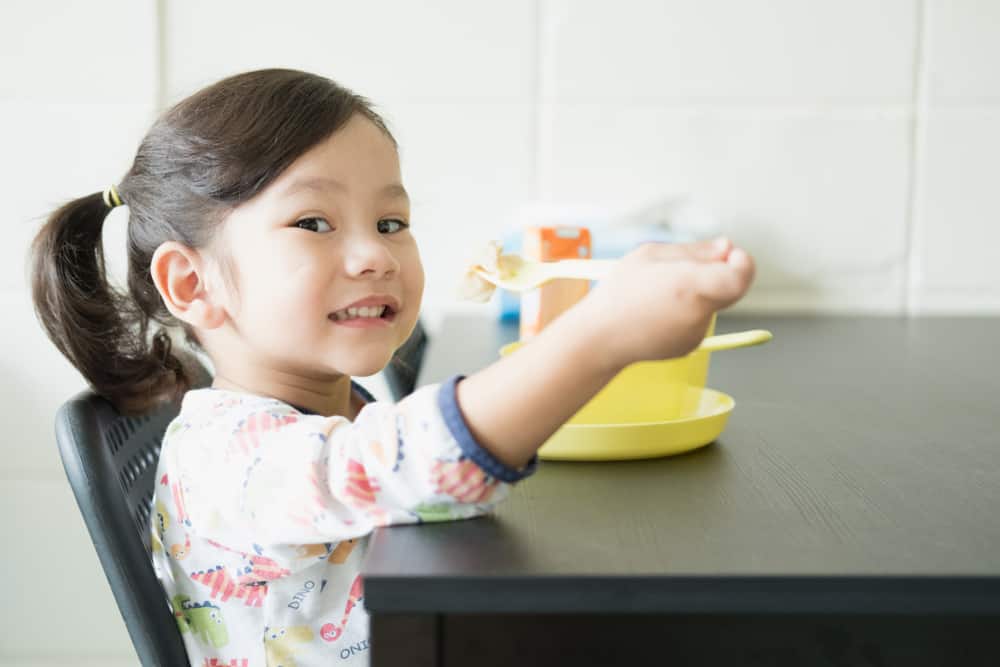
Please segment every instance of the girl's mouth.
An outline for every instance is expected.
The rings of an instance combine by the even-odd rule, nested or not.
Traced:
[[[391,307],[387,306],[372,306],[356,308],[347,308],[330,314],[328,318],[336,324],[343,326],[367,328],[368,327],[382,327],[387,326],[393,322],[396,316],[396,312]]]

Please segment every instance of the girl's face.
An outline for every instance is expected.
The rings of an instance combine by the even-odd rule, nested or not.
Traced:
[[[324,383],[343,375],[370,375],[380,371],[413,330],[418,317],[424,283],[423,269],[411,230],[409,201],[402,183],[397,152],[390,139],[368,119],[356,114],[346,125],[298,159],[256,197],[232,211],[216,236],[232,288],[226,290],[225,308],[237,343],[213,350],[217,368],[251,364],[283,382]],[[386,310],[381,318],[363,319],[346,315],[342,311],[361,301]]]

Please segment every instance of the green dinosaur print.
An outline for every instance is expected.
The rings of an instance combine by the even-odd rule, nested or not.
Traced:
[[[222,614],[220,608],[208,601],[199,604],[191,602],[189,597],[182,595],[176,595],[172,600],[174,614],[182,634],[191,631],[201,640],[217,648],[225,646],[229,640],[227,629],[223,622]]]
[[[433,522],[448,521],[454,519],[453,508],[448,503],[440,503],[438,504],[429,504],[416,506],[412,511],[420,518],[421,522]]]

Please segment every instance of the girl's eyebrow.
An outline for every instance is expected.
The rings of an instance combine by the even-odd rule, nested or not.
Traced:
[[[386,199],[397,198],[409,200],[408,192],[406,190],[400,183],[393,183],[385,186],[379,191],[379,196]]]
[[[293,181],[280,193],[285,197],[289,196],[302,189],[309,189],[321,191],[332,190],[344,191],[348,188],[342,183],[332,178],[320,177],[313,177]],[[401,183],[391,183],[384,186],[377,192],[377,196],[384,199],[395,198],[409,199],[407,191]]]

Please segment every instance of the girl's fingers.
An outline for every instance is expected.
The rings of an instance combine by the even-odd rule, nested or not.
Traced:
[[[713,254],[712,258],[714,259],[725,260],[729,255],[733,249],[733,245],[730,239],[726,237],[720,237],[712,241],[711,240]]]
[[[719,308],[724,307],[736,301],[745,293],[753,279],[755,268],[752,258],[743,249],[735,248],[729,253],[726,261],[699,265],[693,268],[692,276],[697,292],[706,298],[717,303]]]
[[[727,258],[727,263],[738,271],[749,271],[751,275],[755,269],[753,261],[749,254],[741,248],[734,248],[729,254]]]
[[[732,243],[727,237],[721,237],[716,239],[683,244],[667,243],[656,243],[650,244],[647,250],[650,258],[656,261],[696,261],[701,262],[724,261],[727,257],[732,248]]]

